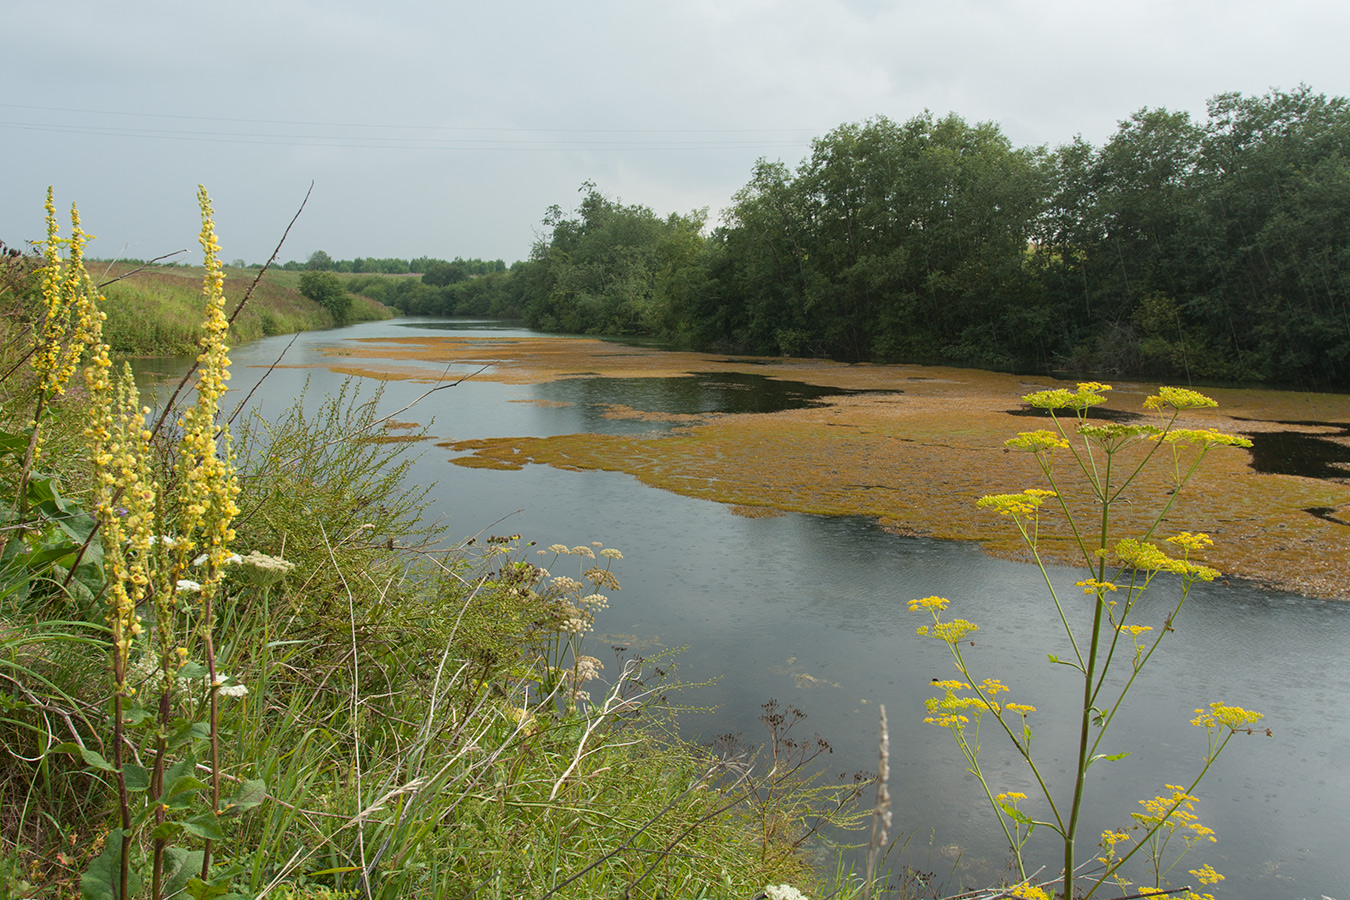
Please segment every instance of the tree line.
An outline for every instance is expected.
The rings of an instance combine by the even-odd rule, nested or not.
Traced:
[[[380,299],[408,313],[518,316],[535,328],[578,333],[655,335],[705,349],[862,360],[946,363],[1028,371],[1058,371],[1350,388],[1350,104],[1303,88],[1257,96],[1224,94],[1211,99],[1204,122],[1168,109],[1140,109],[1099,148],[1079,138],[1053,149],[1015,147],[996,124],[923,114],[900,124],[884,117],[843,125],[816,141],[797,167],[761,159],[716,228],[707,231],[707,210],[666,216],[607,197],[588,181],[575,211],[551,207],[528,261],[451,279],[431,274]]]

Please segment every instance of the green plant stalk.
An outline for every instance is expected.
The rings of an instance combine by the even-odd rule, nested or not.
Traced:
[[[1091,749],[1090,735],[1094,693],[1094,677],[1100,645],[1102,621],[1106,607],[1105,598],[1097,592],[1087,664],[1083,672],[1084,688],[1080,723],[1079,748],[1073,798],[1070,806],[1068,822],[1064,835],[1064,899],[1072,898],[1075,867],[1076,835],[1081,812]],[[1103,500],[1098,547],[1104,549],[1108,541],[1110,516],[1109,490],[1114,454],[1107,451],[1104,471],[1098,492]],[[1098,558],[1096,577],[1098,581],[1104,580],[1106,562],[1103,556]]]

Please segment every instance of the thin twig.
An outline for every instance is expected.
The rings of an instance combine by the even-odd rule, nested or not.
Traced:
[[[291,229],[303,211],[312,192],[314,184],[312,181],[309,189],[292,219],[286,228],[268,260],[260,270],[237,307],[228,319],[228,323],[232,325],[235,319],[248,301],[263,275],[276,259]],[[194,361],[164,405],[164,409],[152,430],[154,434],[159,434],[171,410],[173,410],[179,397],[198,368],[199,360]]]
[[[181,249],[176,251],[156,257],[124,274],[97,284],[97,288],[100,290],[107,286],[137,274],[150,268],[160,261],[181,254],[186,253],[187,249]]]

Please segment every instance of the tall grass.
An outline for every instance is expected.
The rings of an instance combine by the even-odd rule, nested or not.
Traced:
[[[202,271],[198,266],[149,267],[124,263],[91,263],[91,272],[102,285],[106,296],[104,334],[113,351],[133,355],[195,355],[201,334],[199,300]],[[298,273],[269,270],[252,294],[247,305],[231,325],[231,341],[236,344],[272,335],[333,327],[332,319],[327,311],[298,292]],[[225,289],[230,311],[238,305],[257,272],[249,269],[226,269]],[[381,305],[362,297],[354,297],[350,320],[356,322],[389,318],[394,314]]]

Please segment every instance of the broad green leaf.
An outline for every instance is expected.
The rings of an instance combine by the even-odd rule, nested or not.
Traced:
[[[191,774],[184,774],[175,779],[164,793],[166,799],[187,792],[206,789],[209,785]]]
[[[220,841],[225,839],[225,835],[215,815],[209,812],[192,817],[183,823],[184,829],[189,833],[207,840]]]
[[[227,802],[226,808],[222,811],[222,815],[233,815],[258,806],[266,799],[266,786],[265,781],[258,779],[251,779],[242,782]]]
[[[91,767],[97,770],[115,773],[117,770],[102,755],[95,751],[88,748],[80,748],[79,751],[84,762]]]
[[[184,829],[182,823],[174,821],[168,821],[158,825],[152,830],[150,835],[152,839],[159,840],[159,839],[170,840],[176,838]]]
[[[113,829],[107,836],[107,843],[102,853],[92,861],[81,877],[80,887],[82,900],[119,900],[121,849],[121,829]],[[131,896],[139,894],[141,887],[141,880],[132,866],[128,886]]]
[[[150,773],[145,767],[131,763],[125,763],[122,768],[124,782],[128,791],[136,792],[148,790],[150,783]]]
[[[206,667],[202,664],[196,661],[187,661],[179,670],[177,677],[181,679],[190,680],[200,680],[206,678],[209,673]]]

